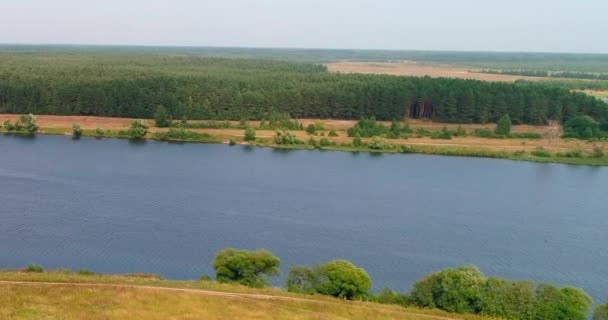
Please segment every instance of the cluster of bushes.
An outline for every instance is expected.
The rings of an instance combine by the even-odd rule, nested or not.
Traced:
[[[358,121],[356,125],[348,129],[347,133],[349,137],[355,137],[357,136],[362,137],[383,136],[387,134],[389,130],[389,128],[376,120],[373,116],[370,118],[363,118]]]
[[[288,145],[305,144],[305,142],[299,139],[292,133],[288,131],[282,130],[281,130],[276,131],[276,132],[274,140],[276,144],[281,145]]]
[[[324,126],[323,122],[319,121],[315,121],[315,123],[311,124],[309,124],[306,128],[306,132],[309,134],[313,135],[320,131],[322,131],[324,130]]]
[[[583,290],[572,287],[566,287],[560,288],[547,284],[536,285],[528,281],[510,281],[486,276],[474,267],[467,266],[454,269],[447,269],[433,274],[415,283],[414,288],[410,295],[411,301],[416,305],[423,308],[438,308],[449,312],[478,314],[482,315],[522,320],[587,320],[592,304],[592,300]]]
[[[233,125],[228,121],[222,121],[208,120],[210,121],[205,121],[189,122],[185,121],[173,123],[171,127],[181,128],[188,129],[218,129],[239,128],[241,129],[246,127],[239,125]]]
[[[36,116],[30,113],[26,115],[21,115],[18,120],[13,123],[9,120],[6,120],[3,125],[4,129],[9,132],[18,133],[25,133],[30,135],[34,135],[38,132],[39,128],[37,125],[37,120]]]
[[[275,130],[279,129],[284,130],[304,130],[303,124],[292,119],[288,113],[275,112],[271,112],[267,121],[264,117],[258,127],[263,130]]]
[[[171,128],[165,132],[159,132],[155,134],[157,139],[163,140],[184,141],[203,141],[211,139],[211,135],[204,133],[200,133],[187,130],[183,128]]]
[[[311,267],[301,266],[291,268],[287,278],[286,287],[288,291],[307,294],[319,294],[332,296],[351,300],[354,299],[364,299],[368,297],[368,292],[372,285],[371,279],[365,270],[354,265],[350,262],[345,260],[335,260],[329,262]]]
[[[564,137],[567,138],[592,139],[595,138],[606,138],[608,134],[602,131],[598,122],[591,117],[586,115],[580,115],[571,118],[565,122],[564,127]]]

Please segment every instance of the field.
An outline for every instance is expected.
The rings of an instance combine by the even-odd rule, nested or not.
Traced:
[[[403,76],[423,76],[452,78],[469,79],[487,81],[499,81],[512,82],[518,80],[542,80],[543,78],[519,76],[495,74],[477,73],[467,68],[458,66],[450,65],[421,64],[412,61],[396,62],[365,62],[344,61],[340,62],[336,62],[325,64],[330,72],[347,73],[378,74],[383,74]]]
[[[351,302],[325,297],[306,296],[290,294],[278,289],[261,289],[257,290],[233,285],[223,285],[208,281],[167,281],[151,277],[96,275],[81,275],[69,272],[31,273],[5,271],[0,273],[0,318],[5,319],[154,319],[333,319],[354,319],[449,320],[478,320],[489,319],[473,316],[455,316],[440,311],[412,309],[366,302]]]

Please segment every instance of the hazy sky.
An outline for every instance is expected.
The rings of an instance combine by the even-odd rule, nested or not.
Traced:
[[[596,52],[608,53],[608,0],[333,0],[102,0],[0,0],[0,43],[43,43],[220,46],[335,48],[521,51]]]

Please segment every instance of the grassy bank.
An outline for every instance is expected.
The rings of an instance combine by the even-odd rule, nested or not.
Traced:
[[[149,276],[127,275],[85,275],[67,271],[32,273],[12,271],[2,271],[0,277],[0,308],[0,318],[5,319],[220,319],[398,319],[406,320],[441,319],[483,320],[490,319],[475,316],[453,315],[435,310],[424,310],[364,302],[350,302],[332,298],[291,294],[279,289],[252,289],[234,285],[218,284],[211,281],[171,281]],[[7,283],[7,281],[29,282],[27,283]]]
[[[227,143],[231,141],[235,144],[250,145],[261,147],[269,147],[287,149],[324,150],[354,152],[389,153],[411,153],[448,156],[478,157],[550,163],[598,166],[608,166],[608,156],[604,154],[603,149],[594,151],[575,148],[557,152],[541,147],[530,149],[530,145],[526,147],[527,140],[521,143],[521,147],[513,151],[499,148],[483,148],[474,143],[480,140],[472,137],[463,139],[463,141],[471,141],[470,145],[461,146],[439,145],[432,145],[435,141],[429,143],[423,142],[418,142],[414,139],[385,139],[386,144],[381,148],[370,148],[369,139],[363,139],[362,145],[353,145],[352,139],[344,137],[344,131],[338,138],[310,136],[316,140],[314,145],[308,140],[304,140],[306,136],[304,132],[299,132],[301,143],[293,144],[276,144],[271,135],[274,131],[268,130],[267,136],[258,138],[253,142],[245,142],[241,130],[237,131],[233,130],[210,130],[206,133],[201,130],[183,130],[182,134],[175,135],[167,134],[167,130],[156,130],[147,134],[145,139],[178,142],[214,143]],[[112,129],[103,130],[97,129],[83,129],[82,136],[100,138],[112,138],[129,139],[124,130]],[[38,134],[61,135],[70,135],[71,128],[43,127]],[[329,144],[321,146],[318,142],[326,138]],[[6,130],[0,129],[5,134],[15,134],[6,132]]]

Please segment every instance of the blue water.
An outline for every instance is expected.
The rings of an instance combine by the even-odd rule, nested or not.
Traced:
[[[224,247],[267,248],[281,258],[283,276],[292,265],[319,263],[337,258],[347,259],[365,268],[373,279],[375,288],[390,287],[400,290],[409,289],[414,281],[435,270],[474,263],[486,274],[517,279],[528,279],[582,287],[599,303],[608,296],[608,168],[529,163],[500,160],[419,155],[372,155],[365,153],[306,151],[285,151],[237,146],[151,142],[137,143],[114,139],[73,141],[67,137],[39,136],[32,139],[0,135],[0,268],[19,268],[33,262],[49,268],[85,268],[107,273],[150,272],[177,279],[199,277],[202,273],[213,274],[212,261],[215,253]]]

